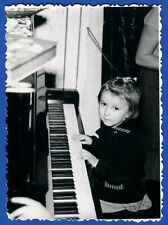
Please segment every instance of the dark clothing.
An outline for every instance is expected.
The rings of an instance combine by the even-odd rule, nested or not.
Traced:
[[[144,144],[140,134],[134,120],[129,120],[122,123],[122,124],[115,128],[104,126],[96,131],[99,137],[92,136],[93,140],[92,145],[85,147],[89,151],[99,159],[98,165],[94,168],[96,176],[96,189],[98,192],[99,198],[102,200],[115,203],[129,203],[138,201],[142,199],[145,193],[144,170]]]
[[[144,136],[146,143],[147,148],[145,153],[146,155],[145,167],[146,181],[146,189],[149,197],[152,201],[152,207],[151,209],[153,218],[159,218],[160,216],[161,201],[160,200],[160,135],[159,102],[159,71],[141,67],[141,73],[139,79],[141,93],[140,114],[139,118],[140,128]]]
[[[159,137],[160,139],[159,124],[159,71],[141,67],[141,75],[139,78],[141,93],[140,116],[139,118],[142,131],[143,134],[146,141],[147,146],[146,157],[145,172],[146,170],[146,179],[148,179],[158,181],[160,180],[160,142]]]

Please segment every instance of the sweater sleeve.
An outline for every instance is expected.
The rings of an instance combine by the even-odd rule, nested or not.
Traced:
[[[93,155],[99,159],[98,154],[100,146],[100,142],[99,137],[101,134],[101,127],[100,129],[96,131],[96,135],[90,136],[92,139],[92,144],[90,145],[83,145],[83,148],[93,154]]]
[[[121,139],[117,147],[114,151],[111,151],[116,155],[109,155],[111,156],[104,158],[106,159],[99,159],[99,161],[95,169],[96,173],[97,173],[105,179],[110,181],[111,180],[115,181],[114,180],[118,181],[122,179],[126,179],[131,177],[134,178],[144,175],[143,172],[144,160],[143,149],[143,145],[137,136],[125,134],[121,136]]]

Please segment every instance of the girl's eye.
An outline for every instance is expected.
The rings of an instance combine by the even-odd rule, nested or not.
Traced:
[[[101,106],[105,107],[106,105],[106,103],[101,103]]]
[[[114,108],[115,110],[119,110],[119,109],[116,105]]]

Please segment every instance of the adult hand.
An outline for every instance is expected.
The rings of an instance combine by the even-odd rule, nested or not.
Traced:
[[[11,200],[12,203],[16,203],[24,205],[14,211],[10,214],[9,213],[9,218],[12,219],[16,219],[25,220],[29,219],[30,220],[34,219],[45,220],[54,220],[54,215],[50,214],[50,213],[41,203],[29,198],[25,197],[13,197]]]

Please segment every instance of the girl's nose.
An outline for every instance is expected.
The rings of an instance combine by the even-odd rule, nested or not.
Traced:
[[[111,110],[110,111],[110,107],[107,106],[104,113],[105,115],[109,115]]]

